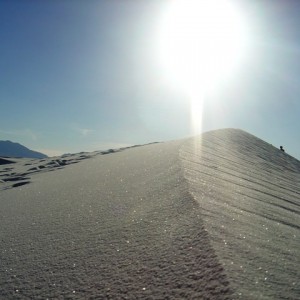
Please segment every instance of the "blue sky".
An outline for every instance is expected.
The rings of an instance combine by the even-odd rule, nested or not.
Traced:
[[[97,150],[135,144],[184,138],[192,134],[190,118],[191,114],[188,94],[175,85],[170,84],[163,71],[157,53],[160,20],[171,0],[155,0],[151,1],[135,0],[91,0],[87,1],[69,0],[0,0],[0,140],[10,140],[21,143],[30,148],[50,154]],[[202,120],[202,131],[228,127],[243,129],[278,147],[282,144],[291,155],[300,158],[300,102],[298,98],[300,88],[300,3],[296,1],[258,0],[241,0],[237,4],[251,31],[251,47],[237,75],[205,98]]]

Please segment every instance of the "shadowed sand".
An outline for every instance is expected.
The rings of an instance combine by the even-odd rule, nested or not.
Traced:
[[[297,266],[299,262],[299,199],[300,163],[272,146],[244,132],[237,130],[220,130],[205,134],[198,138],[88,154],[79,154],[62,158],[30,161],[21,160],[12,165],[1,166],[2,191],[0,191],[0,262],[0,299],[44,299],[48,298],[65,299],[249,299],[297,299],[300,294],[298,281],[300,273]],[[25,182],[28,176],[31,183],[12,188],[11,183]],[[6,180],[19,177],[24,179]]]
[[[208,232],[212,245],[224,267],[234,294],[234,298],[247,299],[300,299],[300,202],[300,162],[292,157],[269,144],[243,131],[226,129],[214,131],[203,134],[201,139],[191,140],[182,147],[181,154],[184,164],[185,175],[189,183],[189,188],[195,200],[199,203],[201,210],[201,217]]]

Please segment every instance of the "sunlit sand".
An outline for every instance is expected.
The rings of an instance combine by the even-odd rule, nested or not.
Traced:
[[[0,234],[1,238],[0,249],[0,299],[45,299],[49,298],[102,299],[293,299],[299,298],[300,194],[300,162],[271,145],[241,130],[226,129],[209,132],[195,138],[128,148],[77,154],[45,159],[10,159],[0,165]]]

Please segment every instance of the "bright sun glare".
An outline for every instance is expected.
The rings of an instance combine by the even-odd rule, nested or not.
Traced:
[[[186,90],[189,94],[191,98],[191,110],[193,126],[195,132],[201,131],[201,119],[203,100],[206,93],[213,91],[220,83],[233,74],[245,54],[246,46],[246,34],[245,25],[240,13],[230,0],[170,0],[162,21],[160,28],[160,39],[159,44],[160,58],[167,77],[175,84]]]

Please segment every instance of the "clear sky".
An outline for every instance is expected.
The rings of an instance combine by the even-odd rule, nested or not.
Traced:
[[[128,145],[184,138],[193,134],[190,94],[177,82],[171,82],[170,77],[178,68],[167,70],[160,56],[162,22],[174,1],[170,0],[42,0],[0,0],[0,140],[11,140],[49,155],[73,152],[98,150]],[[203,96],[203,108],[199,118],[201,122],[201,131],[229,127],[239,128],[247,131],[278,147],[282,144],[288,153],[300,159],[300,102],[298,98],[300,89],[300,1],[260,0],[242,0],[233,2],[248,32],[244,34],[248,44],[243,60],[233,73],[221,84],[217,84]],[[200,79],[199,86],[208,84]],[[169,49],[170,55],[177,52]],[[217,56],[222,56],[220,51]]]

